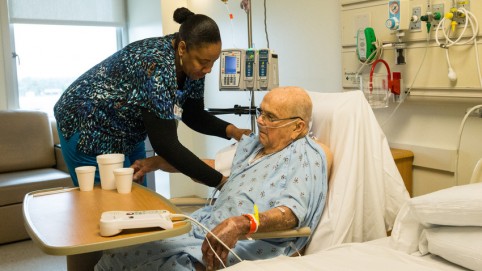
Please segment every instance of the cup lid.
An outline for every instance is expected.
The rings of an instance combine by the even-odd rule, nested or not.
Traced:
[[[117,153],[113,153],[111,154],[105,154],[99,155],[96,157],[97,161],[97,163],[102,164],[108,164],[124,162],[124,154]]]
[[[113,170],[114,175],[122,175],[133,174],[134,170],[133,168],[118,168]]]
[[[80,166],[75,168],[75,172],[82,173],[94,172],[96,169],[96,167],[94,166]]]

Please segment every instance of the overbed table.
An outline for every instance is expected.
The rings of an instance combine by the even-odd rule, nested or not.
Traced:
[[[99,251],[143,243],[177,236],[188,232],[191,228],[190,222],[186,221],[175,223],[174,228],[169,230],[163,230],[159,228],[154,228],[130,230],[123,230],[120,234],[110,237],[100,237],[100,218],[102,213],[106,211],[123,210],[156,210],[160,209],[167,210],[173,213],[182,213],[179,209],[162,196],[149,189],[134,183],[132,188],[132,192],[128,194],[120,194],[115,190],[103,190],[97,185],[93,191],[83,192],[75,188],[62,188],[47,190],[35,191],[27,194],[24,199],[23,211],[26,229],[33,241],[46,253],[52,255],[66,255],[69,270],[71,270],[69,262],[76,261],[81,255],[88,256],[89,252],[99,255]]]

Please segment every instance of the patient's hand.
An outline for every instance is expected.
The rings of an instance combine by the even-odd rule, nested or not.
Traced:
[[[225,243],[229,248],[233,248],[239,239],[241,235],[247,233],[242,231],[243,229],[242,224],[247,224],[245,216],[238,216],[229,218],[223,221],[217,226],[212,230],[212,233]],[[225,247],[214,237],[208,233],[201,247],[203,255],[203,260],[207,270],[218,270],[221,264],[214,254],[213,249],[216,253],[221,259],[224,264],[226,264],[228,253],[229,255],[229,250]],[[209,247],[208,240],[212,247],[213,250]]]
[[[160,169],[164,171],[171,172],[177,172],[177,170],[164,159],[159,156],[154,156],[145,159],[137,160],[131,165],[131,168],[134,168],[133,180],[138,183],[142,183],[144,175],[152,171]]]

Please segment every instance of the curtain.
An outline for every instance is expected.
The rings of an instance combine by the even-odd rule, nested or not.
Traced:
[[[78,25],[113,26],[121,27],[125,25],[126,21],[126,7],[125,0],[8,0],[9,13],[10,23],[47,24]]]

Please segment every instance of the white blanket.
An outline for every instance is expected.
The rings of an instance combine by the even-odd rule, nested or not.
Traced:
[[[401,271],[413,270],[422,271],[460,271],[465,269],[433,256],[426,256],[422,257],[412,256],[399,251],[394,250],[387,247],[368,243],[352,243],[340,245],[314,254],[299,257],[278,257],[273,259],[258,261],[244,261],[226,269],[230,271],[239,271],[243,270],[256,271],[302,270],[331,271],[343,270],[372,271],[380,270]]]
[[[329,147],[333,154],[334,160],[329,184],[328,203],[311,242],[307,248],[306,254],[310,254],[338,244],[349,242],[362,242],[381,238],[386,236],[386,232],[392,228],[396,215],[403,204],[410,198],[392,156],[387,140],[362,92],[358,91],[341,93],[321,93],[309,92],[313,102],[313,122],[312,129],[313,135]]]

